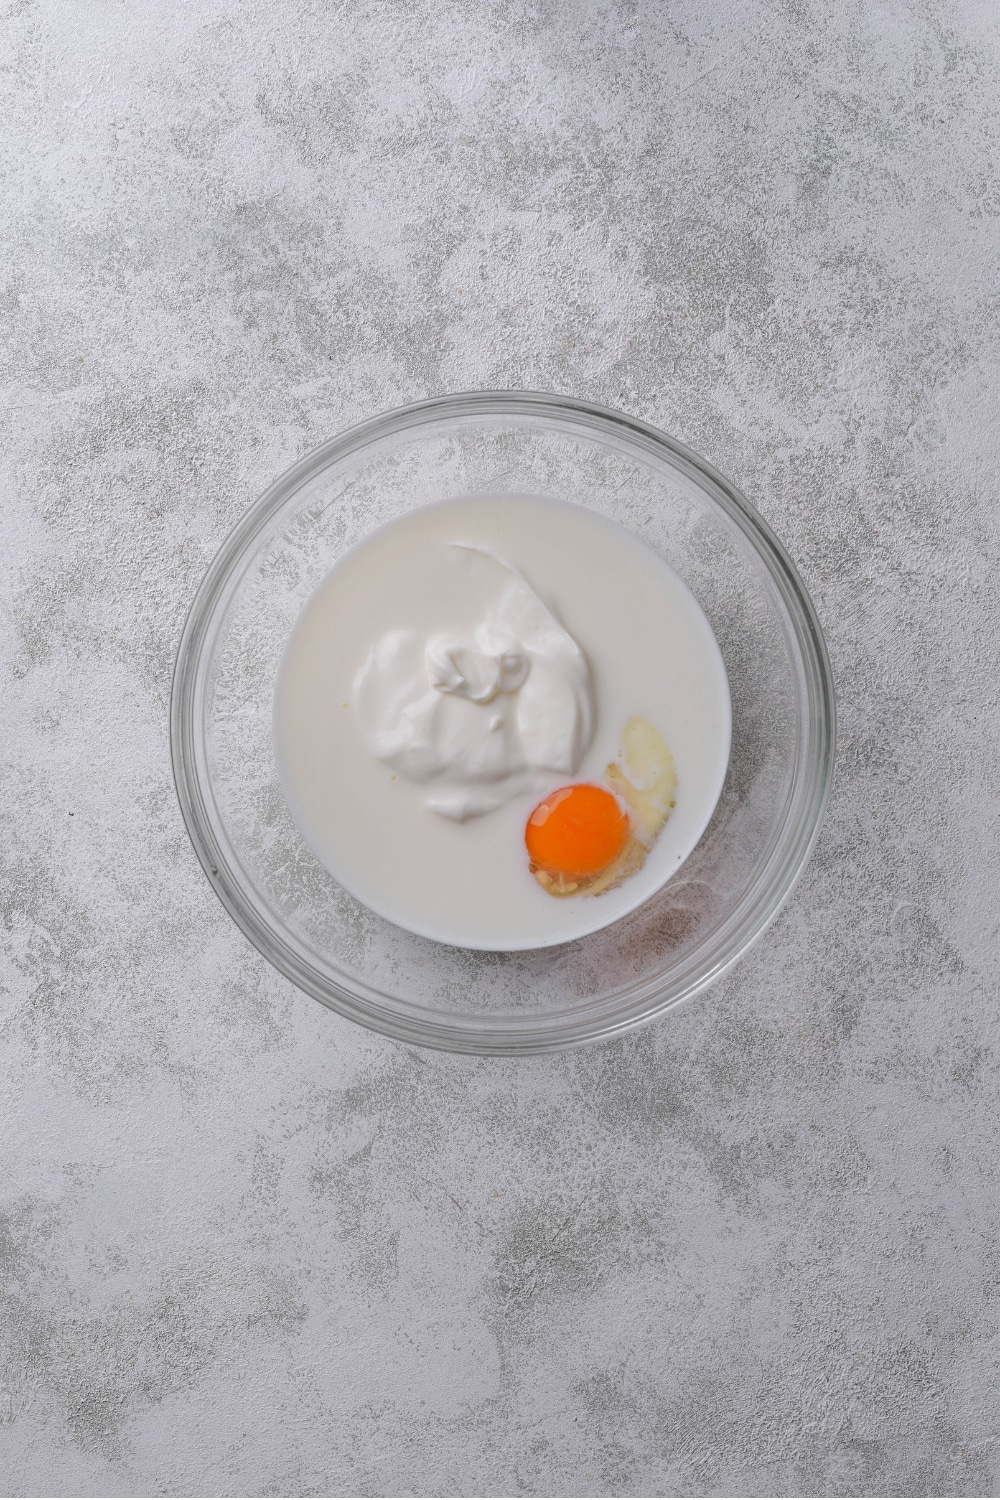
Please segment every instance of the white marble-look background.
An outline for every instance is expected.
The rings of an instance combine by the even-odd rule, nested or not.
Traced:
[[[733,0],[0,0],[2,633],[0,1224],[0,1492],[12,1495],[996,1493],[1000,1480],[1000,1119],[998,1114],[997,779],[1000,8],[994,3],[739,3]],[[628,1041],[583,1053],[519,1063],[422,1055],[360,1031],[293,990],[239,936],[202,877],[174,804],[166,728],[172,658],[187,607],[212,552],[250,501],[301,452],[358,418],[430,393],[481,386],[536,387],[592,397],[651,419],[701,451],[744,487],[796,556],[827,629],[841,702],[841,752],[832,809],[813,864],[781,919],[721,987]]]

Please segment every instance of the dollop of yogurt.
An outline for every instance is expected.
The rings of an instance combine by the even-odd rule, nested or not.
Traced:
[[[443,631],[428,635],[407,628],[388,631],[372,646],[353,683],[358,725],[370,752],[400,775],[427,786],[425,804],[438,814],[460,822],[493,811],[522,792],[548,789],[554,775],[573,775],[593,737],[595,720],[593,684],[586,656],[517,569],[487,549],[456,543],[454,547],[492,559],[497,582],[480,622],[471,631]]]

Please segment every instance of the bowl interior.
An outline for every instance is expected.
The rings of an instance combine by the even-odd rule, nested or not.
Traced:
[[[198,853],[223,901],[258,947],[302,988],[355,1019],[408,1041],[479,1052],[538,1051],[612,1035],[702,987],[738,956],[779,907],[809,850],[825,800],[833,745],[833,704],[825,653],[812,609],[787,559],[746,502],[695,457],[644,424],[557,398],[503,395],[446,398],[366,423],[309,456],[264,495],[226,542],[195,601],[178,657],[171,730],[180,801]],[[732,750],[725,788],[708,829],[679,872],[644,905],[605,930],[547,950],[493,953],[447,947],[395,927],[354,900],[316,860],[293,824],[278,784],[271,744],[272,694],[283,646],[303,604],[337,557],[374,528],[417,506],[462,495],[513,492],[551,495],[593,508],[639,535],[677,570],[708,615],[724,658],[732,696]]]

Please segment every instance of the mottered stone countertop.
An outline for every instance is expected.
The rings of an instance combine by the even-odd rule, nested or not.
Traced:
[[[13,1495],[418,1495],[995,1494],[1000,1483],[1000,1113],[998,1107],[997,784],[1000,13],[991,3],[755,4],[732,0],[95,0],[2,0],[0,7],[0,419],[0,897],[0,1492]],[[704,454],[743,487],[793,553],[825,625],[840,699],[841,735],[834,799],[811,866],[778,922],[721,985],[623,1042],[555,1058],[493,1062],[416,1052],[360,1030],[297,992],[247,944],[214,897],[192,853],[172,791],[166,728],[172,661],[186,610],[210,557],[249,502],[300,454],[353,421],[412,399],[473,387],[529,387],[585,396],[652,420]]]

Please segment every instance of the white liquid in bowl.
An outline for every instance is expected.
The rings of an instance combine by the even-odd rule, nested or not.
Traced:
[[[686,586],[660,557],[628,531],[582,507],[544,498],[489,496],[449,501],[415,510],[365,539],[337,562],[304,607],[286,645],[274,698],[274,743],[279,776],[292,816],[308,844],[337,880],[364,904],[407,930],[457,946],[501,950],[537,948],[567,941],[607,925],[645,901],[675,872],[697,843],[721,793],[729,757],[732,712],[723,661],[707,619]],[[606,785],[605,766],[621,757],[623,726],[636,715],[648,720],[667,741],[677,772],[676,805],[641,869],[601,895],[553,898],[531,876],[524,840],[525,823],[541,797],[572,781]],[[407,712],[434,724],[433,756],[382,755]],[[509,740],[507,754],[494,757],[502,782],[490,781],[470,729],[479,714]],[[391,673],[372,688],[372,655],[405,631],[404,649],[382,656],[399,675],[401,699],[393,699]],[[413,684],[426,658],[428,709]],[[503,639],[482,629],[484,618],[501,623]],[[442,758],[459,744],[450,781]],[[523,598],[510,600],[516,574],[524,580]],[[537,595],[533,624],[517,625]],[[527,700],[527,680],[536,687],[534,704]],[[434,684],[448,699],[433,703]],[[470,791],[470,774],[485,776]],[[386,738],[372,734],[385,720]],[[550,701],[555,718],[543,722]]]

